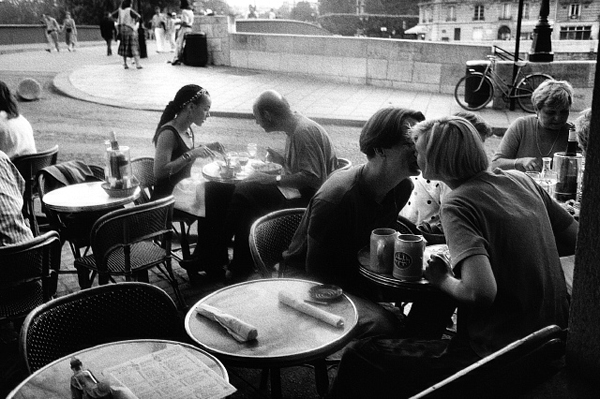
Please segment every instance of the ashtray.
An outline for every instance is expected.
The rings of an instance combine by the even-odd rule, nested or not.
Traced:
[[[104,190],[110,197],[119,198],[123,198],[128,197],[134,194],[139,185],[140,184],[135,184],[128,188],[111,188],[109,182],[105,182],[100,185]]]
[[[342,296],[343,292],[342,288],[334,285],[318,285],[310,288],[309,293],[310,297],[316,300],[327,301],[332,301],[337,299]]]

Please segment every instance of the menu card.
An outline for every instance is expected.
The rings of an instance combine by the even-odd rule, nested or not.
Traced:
[[[104,375],[109,375],[127,390],[131,392],[135,397],[145,399],[217,399],[225,397],[235,392],[236,388],[231,385],[190,352],[180,346],[174,346],[128,361],[119,365],[104,369]],[[120,388],[115,384],[111,383],[112,388]]]

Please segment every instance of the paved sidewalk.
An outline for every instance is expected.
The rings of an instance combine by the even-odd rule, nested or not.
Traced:
[[[20,46],[0,46],[0,70],[7,71],[39,70],[57,72],[53,82],[57,89],[67,95],[83,100],[117,107],[161,111],[182,85],[195,82],[210,91],[213,102],[211,113],[216,116],[252,117],[252,104],[259,93],[267,89],[275,89],[287,97],[293,108],[308,116],[323,122],[361,126],[376,110],[389,105],[405,107],[421,110],[428,118],[450,115],[461,110],[452,95],[446,95],[326,81],[314,78],[270,72],[213,66],[205,67],[173,66],[166,62],[172,58],[173,53],[156,53],[153,41],[148,43],[148,58],[140,60],[144,69],[123,68],[122,59],[116,55],[116,46],[113,46],[114,57],[105,56],[104,43],[97,42],[84,44],[74,52],[47,53],[43,44]],[[520,111],[486,109],[478,112],[500,133],[515,119],[526,114]]]

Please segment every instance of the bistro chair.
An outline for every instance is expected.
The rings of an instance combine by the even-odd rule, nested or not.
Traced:
[[[140,157],[132,160],[131,163],[133,175],[137,178],[140,183],[140,187],[142,190],[140,197],[135,204],[142,204],[150,201],[156,181],[154,174],[154,158],[150,157]],[[197,221],[197,217],[182,211],[175,209],[173,211],[173,230],[178,237],[183,260],[189,258],[191,253],[190,242],[190,230],[193,224]],[[179,230],[174,226],[179,222]],[[178,256],[173,253],[174,256],[181,260]],[[174,248],[172,252],[178,252]]]
[[[272,212],[256,220],[251,227],[249,238],[249,244],[254,264],[263,278],[271,278],[272,272],[277,269],[279,278],[283,275],[284,269],[282,262],[283,258],[282,253],[287,249],[291,242],[293,236],[305,212],[305,208],[291,208]]]
[[[83,349],[106,343],[132,339],[164,339],[180,341],[184,339],[183,324],[173,301],[166,292],[159,288],[145,283],[129,282],[95,287],[70,294],[53,300],[34,309],[24,321],[19,338],[19,350],[30,374],[57,359]]]
[[[97,273],[100,285],[106,284],[114,276],[124,276],[127,281],[131,281],[133,277],[147,279],[147,270],[154,267],[158,268],[172,286],[176,297],[181,307],[185,309],[186,305],[171,266],[171,226],[174,198],[170,196],[159,200],[136,206],[113,211],[99,218],[93,226],[90,236],[90,241],[93,253],[74,260],[75,269],[91,270],[92,274],[85,288],[89,287]]]
[[[342,158],[338,157],[337,160],[337,166],[336,170],[347,170],[351,168],[352,167],[352,163],[349,159],[345,158]]]
[[[550,325],[514,342],[415,395],[411,399],[456,397],[467,398],[497,398],[518,397],[520,392],[552,374],[559,366],[556,361],[564,355],[567,331],[556,325]]]
[[[50,231],[29,241],[14,245],[0,247],[0,321],[7,320],[23,319],[32,310],[39,305],[50,300],[57,290],[57,273],[60,267],[61,257],[61,245],[58,233],[54,231]]]
[[[37,217],[34,205],[35,198],[39,197],[36,176],[41,169],[56,164],[58,151],[58,144],[51,149],[41,152],[19,156],[12,159],[13,164],[16,166],[26,183],[23,198],[24,202],[22,211],[25,218],[28,219],[30,228],[35,236],[40,234]]]

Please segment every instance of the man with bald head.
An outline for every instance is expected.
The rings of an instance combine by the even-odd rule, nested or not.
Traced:
[[[248,244],[248,238],[250,227],[255,220],[268,213],[279,209],[297,207],[306,207],[310,199],[338,164],[334,148],[329,136],[323,127],[306,117],[292,110],[287,100],[279,93],[271,89],[260,94],[253,106],[253,113],[257,123],[267,132],[282,132],[286,134],[285,150],[282,155],[270,148],[267,149],[271,161],[283,165],[283,175],[274,175],[256,172],[237,185],[229,206],[221,242],[218,251],[226,251],[226,245],[235,234],[234,257],[228,268],[227,278],[234,281],[244,280],[253,270],[253,263]]]

